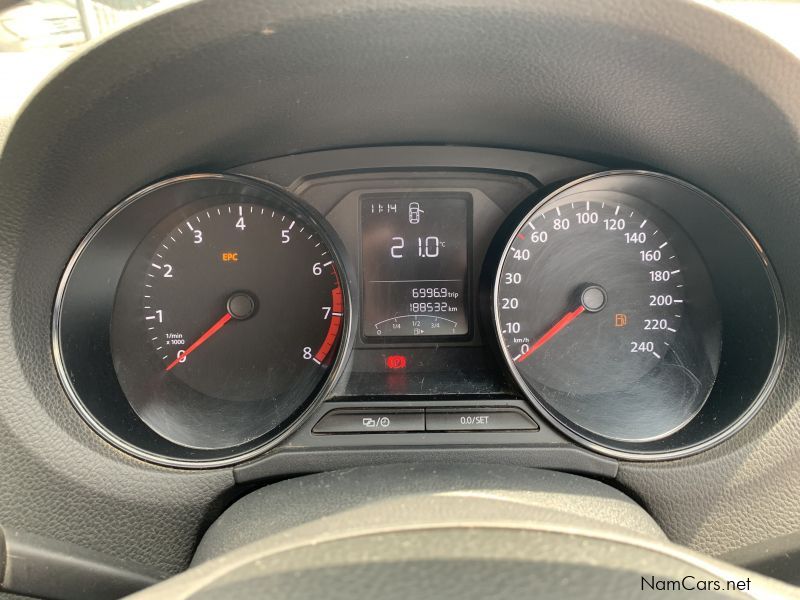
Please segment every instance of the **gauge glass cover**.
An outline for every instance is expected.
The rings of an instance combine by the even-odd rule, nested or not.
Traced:
[[[679,429],[700,410],[714,384],[720,360],[720,316],[706,267],[685,233],[667,215],[638,198],[616,191],[570,191],[556,196],[526,215],[517,227],[506,248],[496,280],[494,300],[495,323],[505,356],[520,384],[576,432],[613,440],[641,442],[661,438]]]
[[[155,227],[135,251],[122,274],[115,301],[111,327],[111,348],[118,381],[133,409],[156,433],[179,445],[204,449],[237,446],[274,431],[290,421],[320,386],[339,344],[344,316],[343,296],[335,257],[323,236],[305,216],[285,203],[255,201],[244,197],[213,197],[181,207]]]

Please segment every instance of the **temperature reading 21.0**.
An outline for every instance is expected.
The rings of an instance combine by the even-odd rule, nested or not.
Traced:
[[[371,340],[426,336],[463,336],[469,333],[467,302],[470,207],[468,194],[427,192],[402,194],[366,194],[361,197],[361,246],[364,337]]]
[[[444,247],[446,243],[436,236],[428,236],[424,237],[417,237],[417,256],[421,258],[438,258],[440,251],[440,247]],[[406,242],[404,238],[398,236],[392,238],[393,245],[390,250],[391,257],[395,259],[400,259],[404,258],[404,251]]]

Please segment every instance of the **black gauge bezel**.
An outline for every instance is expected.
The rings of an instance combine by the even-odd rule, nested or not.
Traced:
[[[67,265],[56,295],[52,327],[52,343],[55,366],[62,384],[73,406],[94,431],[114,446],[138,458],[166,466],[188,468],[213,468],[237,463],[266,452],[296,429],[320,404],[339,378],[353,338],[353,303],[341,242],[321,215],[279,186],[255,178],[227,174],[199,173],[174,177],[156,183],[134,194],[112,209],[93,227],[80,244]],[[119,384],[111,355],[110,327],[117,287],[127,262],[142,240],[164,219],[183,207],[205,198],[240,195],[252,201],[275,205],[300,216],[318,231],[331,253],[336,264],[344,301],[344,312],[339,344],[328,371],[310,399],[300,405],[290,420],[274,430],[240,445],[212,450],[191,448],[166,440],[145,424],[130,406]]]
[[[784,301],[776,275],[762,246],[738,218],[713,197],[687,182],[661,173],[636,170],[614,170],[600,172],[548,187],[521,204],[512,214],[497,236],[487,259],[486,275],[483,284],[487,325],[491,322],[492,336],[498,356],[525,397],[560,431],[578,443],[600,453],[617,458],[644,461],[666,460],[697,453],[721,442],[739,431],[757,412],[773,389],[784,359],[786,341]],[[570,422],[535,391],[518,372],[503,344],[499,314],[496,305],[503,262],[513,241],[515,232],[548,202],[602,179],[622,176],[628,185],[608,189],[630,195],[664,213],[685,231],[707,266],[723,317],[721,362],[717,378],[706,401],[697,413],[676,430],[653,440],[626,442],[597,435]],[[731,342],[750,334],[757,336],[756,347],[746,345],[749,351]],[[697,231],[712,224],[715,241],[698,238]],[[736,315],[753,317],[753,313],[759,318],[752,322],[740,322]],[[754,286],[736,285],[737,276]],[[658,190],[658,197],[645,196],[645,190],[651,192]],[[717,253],[728,251],[727,262]],[[755,369],[745,370],[744,365],[756,365]],[[726,241],[720,245],[718,241],[720,237]],[[745,312],[750,305],[752,313]]]

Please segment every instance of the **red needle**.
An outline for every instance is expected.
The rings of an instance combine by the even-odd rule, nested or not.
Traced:
[[[231,313],[227,313],[222,317],[216,323],[198,338],[184,353],[180,355],[171,363],[166,367],[165,371],[168,371],[184,360],[195,350],[199,347],[223,327],[232,317]]]
[[[566,314],[542,336],[523,354],[514,359],[514,362],[521,363],[551,339],[577,317],[585,311],[585,307],[581,305],[576,309]]]

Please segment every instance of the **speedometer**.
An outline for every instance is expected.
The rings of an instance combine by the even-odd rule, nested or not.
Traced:
[[[519,221],[506,246],[495,284],[494,303],[495,323],[503,352],[521,386],[574,430],[614,440],[638,442],[657,439],[676,431],[700,410],[716,378],[720,354],[720,319],[708,272],[692,242],[671,218],[642,199],[622,193],[568,188],[558,192]]]

